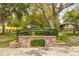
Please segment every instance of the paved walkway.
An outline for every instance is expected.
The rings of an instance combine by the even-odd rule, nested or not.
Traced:
[[[0,56],[79,56],[79,46],[67,47],[69,46],[58,47],[57,45],[57,47],[43,48],[0,48]]]

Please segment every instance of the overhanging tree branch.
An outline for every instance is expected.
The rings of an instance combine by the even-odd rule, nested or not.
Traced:
[[[42,4],[37,5],[39,4],[35,4],[35,6],[41,9],[45,19],[46,19],[47,22],[49,27],[50,27],[50,25],[49,18],[47,16]]]

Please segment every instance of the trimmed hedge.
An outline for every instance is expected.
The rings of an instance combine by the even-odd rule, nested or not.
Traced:
[[[45,40],[43,39],[34,39],[36,40],[32,40],[31,43],[31,47],[38,47],[41,46],[39,47],[45,46]]]
[[[28,29],[24,30],[19,30],[16,32],[18,36],[19,35],[33,35],[34,32],[34,35],[37,35],[42,36],[40,35],[45,36],[53,36],[53,35],[57,36],[58,35],[58,31],[55,29]]]

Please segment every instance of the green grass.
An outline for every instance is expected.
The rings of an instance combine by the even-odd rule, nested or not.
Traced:
[[[66,45],[70,45],[68,46],[72,45],[71,41],[69,40],[69,36],[73,35],[72,36],[74,35],[70,33],[62,33],[62,35],[58,35],[57,39],[62,41],[66,43]]]
[[[0,41],[0,44],[8,44],[13,41],[15,40],[6,40],[4,41]]]
[[[68,44],[69,42],[69,40],[67,36],[63,35],[59,35],[57,38],[57,39],[62,41]]]
[[[74,33],[76,34],[72,33],[64,33],[64,35],[71,36],[79,36],[79,33]]]
[[[0,34],[1,37],[5,37],[12,38],[17,38],[17,35],[15,34]]]
[[[6,40],[0,40],[0,48],[5,47],[3,48],[8,47],[9,47],[9,43],[13,41],[15,41],[13,40],[17,38],[16,34],[0,34],[0,37],[2,37],[6,38]],[[9,41],[8,39],[9,37],[10,39]]]
[[[0,48],[2,48],[9,47],[9,43],[15,40],[6,40],[4,41],[0,41]]]
[[[66,43],[68,45],[72,46],[73,45],[69,39],[69,37],[74,36],[79,36],[79,33],[74,33],[76,34],[72,33],[68,32],[69,33],[62,33],[62,35],[58,35],[57,39],[62,41]]]

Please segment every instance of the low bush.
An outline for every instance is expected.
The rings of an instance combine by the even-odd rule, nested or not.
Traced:
[[[68,44],[70,44],[70,41],[67,35],[59,35],[58,37],[57,35],[57,40],[63,41],[64,42]]]
[[[57,36],[58,35],[58,31],[55,29],[29,29],[25,30],[21,30],[17,31],[17,35],[32,35],[33,32],[35,34],[33,35],[37,35],[48,36],[53,36],[53,35]]]
[[[36,47],[41,46],[39,47],[45,46],[45,40],[43,39],[36,39],[31,41],[31,45],[32,47]]]

